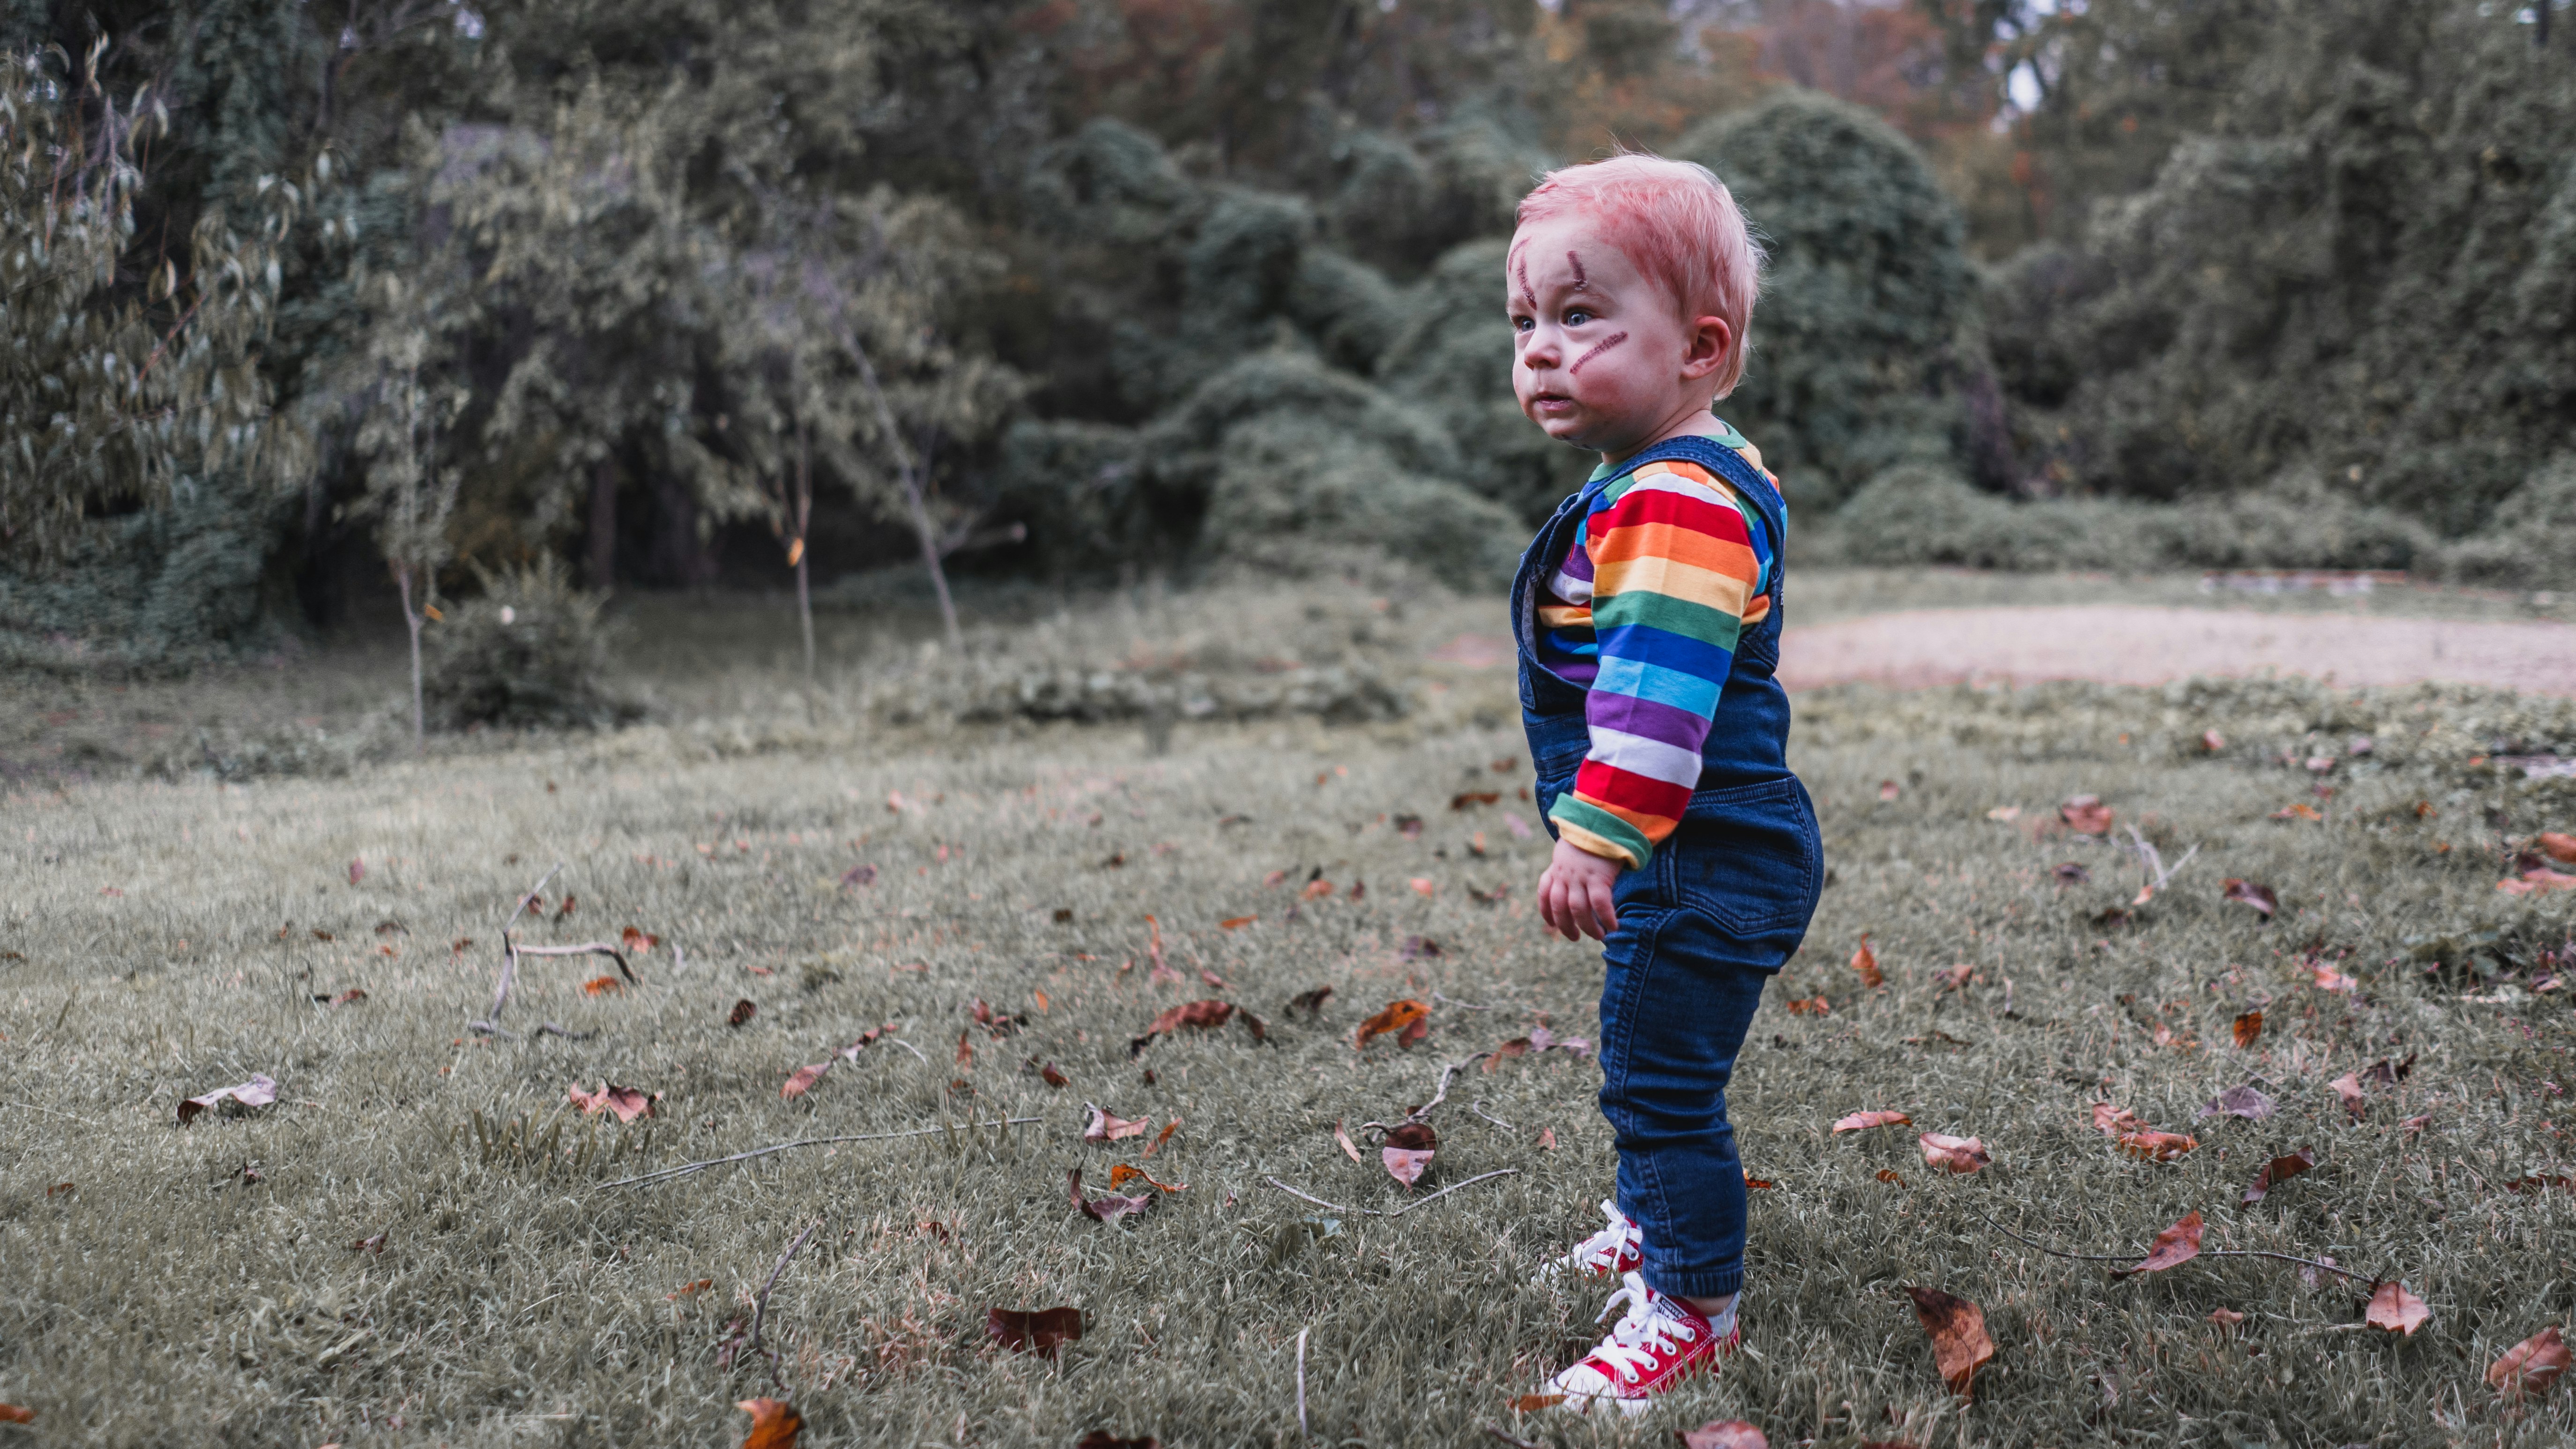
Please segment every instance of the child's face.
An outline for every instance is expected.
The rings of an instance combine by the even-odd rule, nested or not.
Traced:
[[[1526,225],[1515,235],[1506,265],[1507,308],[1516,329],[1514,387],[1524,413],[1555,440],[1603,453],[1614,461],[1668,435],[1708,409],[1714,394],[1712,377],[1727,345],[1726,323],[1712,316],[1685,322],[1667,292],[1646,278],[1622,252],[1596,235],[1585,218],[1568,216]]]

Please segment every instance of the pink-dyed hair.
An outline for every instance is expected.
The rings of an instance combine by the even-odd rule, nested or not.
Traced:
[[[1763,256],[1730,192],[1707,167],[1645,153],[1624,153],[1551,171],[1519,203],[1517,219],[1522,226],[1574,213],[1592,220],[1602,236],[1672,299],[1685,323],[1702,316],[1716,316],[1728,324],[1730,343],[1715,375],[1717,397],[1728,396],[1741,378],[1749,349],[1747,337]]]

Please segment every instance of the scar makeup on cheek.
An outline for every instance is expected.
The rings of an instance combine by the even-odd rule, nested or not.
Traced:
[[[1621,344],[1628,339],[1628,333],[1621,331],[1612,334],[1588,350],[1568,368],[1569,375],[1579,373],[1583,366],[1603,353]]]

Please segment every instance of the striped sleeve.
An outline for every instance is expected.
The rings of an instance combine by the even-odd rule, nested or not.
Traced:
[[[1581,548],[1591,567],[1590,610],[1599,664],[1585,702],[1591,746],[1570,790],[1550,810],[1561,836],[1585,850],[1637,869],[1677,827],[1701,772],[1701,754],[1741,629],[1767,612],[1766,565],[1744,507],[1729,486],[1696,464],[1669,460],[1650,464],[1602,491],[1589,516]]]

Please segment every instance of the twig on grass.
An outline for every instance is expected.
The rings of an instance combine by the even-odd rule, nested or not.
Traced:
[[[794,1256],[821,1223],[821,1217],[816,1217],[788,1246],[757,1296],[750,1332],[743,1345],[743,1351],[759,1354],[769,1363],[772,1386],[781,1387],[778,1352],[764,1347],[762,1339],[766,1311],[772,1289]]]
[[[1387,1218],[1400,1217],[1454,1191],[1495,1178],[1518,1174],[1519,1169],[1505,1168],[1485,1173],[1438,1190],[1400,1208],[1386,1211],[1345,1206],[1328,1202],[1283,1183],[1275,1177],[1265,1176],[1265,1181],[1278,1190],[1303,1200],[1338,1212]]]
[[[2204,1258],[2227,1257],[2262,1258],[2283,1261],[2319,1271],[2333,1273],[2348,1280],[2366,1282],[2374,1287],[2387,1280],[2350,1271],[2332,1263],[2264,1250],[2204,1249],[2195,1255]],[[2147,1251],[2116,1255],[2093,1255],[2072,1253],[2052,1248],[2005,1227],[1980,1211],[1978,1216],[1998,1231],[2050,1256],[2068,1260],[2131,1263],[2140,1261],[2148,1256]]]
[[[2145,839],[2133,823],[2124,825],[2134,843],[2134,849],[2151,876],[2145,887],[2149,893],[2160,891],[2197,853],[2199,846],[2196,842],[2171,868],[2165,867],[2157,847]]]
[[[1476,1115],[1490,1123],[1506,1130],[1513,1130],[1510,1124],[1492,1116],[1483,1110],[1481,1099],[1472,1099],[1470,1104],[1471,1110]]]
[[[664,1181],[714,1167],[745,1161],[804,1146],[888,1140],[934,1135],[954,1130],[946,1125],[904,1131],[802,1139],[776,1144],[723,1157],[680,1164],[630,1178],[599,1184],[600,1190]],[[1017,1117],[972,1124],[984,1127],[1031,1124],[1042,1120],[1037,1117]]]
[[[578,945],[562,946],[514,946],[515,954],[524,956],[559,957],[585,955],[605,955],[616,961],[622,975],[631,985],[640,983],[622,953],[607,942],[591,942]]]
[[[1296,1341],[1296,1407],[1301,1436],[1310,1436],[1306,1404],[1305,1381],[1305,1357],[1309,1328],[1301,1328]]]
[[[929,1065],[928,1058],[915,1046],[899,1037],[887,1037],[886,1040],[911,1052],[926,1065]]]
[[[1522,1439],[1508,1433],[1499,1427],[1491,1424],[1481,1426],[1485,1433],[1500,1441],[1517,1449],[1543,1449],[1536,1441]]]
[[[1445,1004],[1473,1011],[1490,1011],[1496,1009],[1490,1005],[1479,1005],[1456,1000],[1434,990],[1431,994],[1434,999]]]
[[[1448,1088],[1457,1073],[1494,1054],[1489,1051],[1477,1053],[1458,1062],[1446,1064],[1442,1069],[1433,1098],[1408,1112],[1395,1126],[1425,1123],[1430,1112],[1444,1102]],[[1375,1130],[1383,1134],[1393,1129],[1390,1124],[1374,1121],[1361,1123],[1362,1130]]]

